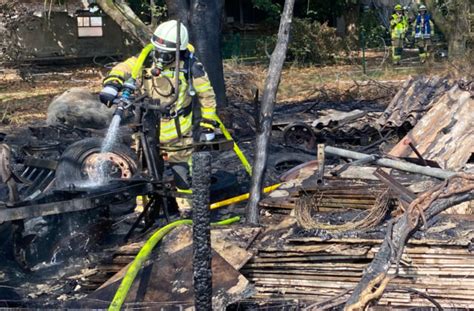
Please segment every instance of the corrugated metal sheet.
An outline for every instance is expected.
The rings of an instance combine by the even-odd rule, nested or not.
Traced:
[[[406,157],[415,158],[416,156],[408,144],[408,140],[412,142],[425,159],[436,161],[442,169],[459,170],[463,168],[469,160],[474,152],[474,99],[470,98],[470,93],[462,90],[456,85],[435,102],[430,110],[405,137],[391,150],[390,155],[401,157]]]
[[[416,78],[412,78],[406,81],[403,86],[393,99],[387,108],[377,122],[382,127],[388,128],[403,127],[407,122],[410,127],[414,126],[417,122],[433,105],[451,86],[448,79],[435,76],[433,77],[427,77],[421,76]]]

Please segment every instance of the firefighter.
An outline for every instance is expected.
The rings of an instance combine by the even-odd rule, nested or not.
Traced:
[[[392,59],[394,64],[399,65],[401,60],[403,50],[403,46],[406,32],[408,28],[408,20],[403,11],[403,7],[399,4],[394,7],[395,13],[392,15],[390,23],[390,28],[392,44]]]
[[[434,34],[434,26],[430,16],[425,5],[420,5],[417,16],[416,16],[413,28],[413,35],[415,39],[415,43],[419,50],[419,56],[422,63],[426,62],[430,55],[429,50],[431,46],[431,38]]]
[[[173,97],[174,92],[178,91],[178,99],[171,107],[168,113],[164,113],[161,119],[159,140],[161,150],[172,169],[178,193],[191,194],[190,175],[190,169],[193,149],[190,147],[196,139],[202,142],[213,140],[215,136],[214,131],[217,122],[215,94],[203,65],[194,56],[194,48],[189,43],[187,28],[181,24],[180,35],[180,57],[179,90],[174,90],[175,58],[177,38],[177,21],[171,20],[159,25],[151,38],[152,49],[143,65],[141,73],[141,89],[152,98],[167,102]],[[102,103],[110,106],[113,101],[118,95],[124,84],[131,76],[132,71],[139,61],[138,57],[132,57],[113,67],[103,82],[104,87],[99,96]],[[188,217],[192,207],[190,198],[177,198],[178,207],[182,217]],[[193,125],[193,103],[199,104],[200,115],[199,124]],[[189,148],[180,151],[174,150],[181,147]],[[198,130],[193,132],[193,127]]]

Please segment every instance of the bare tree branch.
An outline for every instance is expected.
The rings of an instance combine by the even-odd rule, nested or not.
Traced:
[[[286,55],[293,12],[294,0],[286,0],[280,22],[277,44],[271,58],[262,101],[260,113],[260,118],[261,122],[256,140],[256,150],[251,187],[251,194],[246,213],[248,223],[255,224],[259,224],[258,209],[258,203],[261,197],[263,177],[265,173],[268,149],[268,142],[272,127],[273,109],[280,80],[281,72]]]

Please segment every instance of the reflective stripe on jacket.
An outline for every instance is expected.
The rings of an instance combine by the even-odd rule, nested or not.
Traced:
[[[175,73],[174,68],[170,67],[164,69],[158,77],[151,74],[151,68],[143,68],[141,77],[142,81],[142,88],[151,98],[166,102],[170,100],[174,93],[174,77]],[[199,100],[202,118],[216,120],[216,107],[215,94],[207,75],[204,71],[192,78],[193,87]],[[137,57],[131,57],[125,61],[116,65],[112,69],[104,80],[104,85],[111,80],[121,80],[121,82],[128,80],[131,76],[132,71],[137,62]],[[179,87],[178,99],[170,111],[171,115],[183,108],[185,108],[192,104],[192,97],[189,93],[189,88],[188,81],[185,73],[186,69],[181,69],[179,75],[180,84]],[[160,131],[160,142],[165,143],[177,140],[179,137],[176,127],[175,118],[161,118]],[[192,128],[192,112],[186,115],[182,115],[177,117],[179,121],[181,134],[184,135],[188,134]],[[185,68],[184,63],[182,60],[179,68]]]
[[[418,14],[415,21],[414,32],[414,37],[417,38],[429,38],[434,35],[434,27],[429,14],[424,14],[424,17],[420,14]]]

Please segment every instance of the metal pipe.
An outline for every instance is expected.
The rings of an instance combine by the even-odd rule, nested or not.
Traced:
[[[374,155],[373,155],[368,156],[368,157],[353,161],[354,162],[347,163],[341,166],[340,168],[330,172],[332,176],[338,176],[343,172],[349,168],[351,166],[359,166],[361,165],[370,163],[375,161],[378,158]]]
[[[147,110],[142,116],[142,121],[143,133],[141,133],[142,147],[148,169],[153,181],[161,182],[162,180],[163,164],[156,146],[159,146],[157,139],[159,132],[160,127],[159,126],[160,122],[157,116],[153,110]]]
[[[147,166],[149,170],[149,173],[153,181],[155,182],[160,180],[160,176],[157,169],[156,164],[156,159],[153,159],[153,153],[151,150],[152,147],[150,146],[146,135],[142,133],[140,136],[145,157],[145,159]]]
[[[322,185],[324,182],[324,177],[325,159],[324,144],[318,144],[317,147],[317,153],[318,169],[316,173],[316,181],[318,185]]]
[[[449,171],[441,169],[418,165],[399,160],[396,160],[384,158],[378,158],[374,163],[381,166],[397,169],[403,171],[414,173],[421,174],[442,179],[446,179],[456,174],[456,172]],[[325,146],[325,152],[329,154],[358,160],[361,159],[366,158],[371,155],[369,155],[340,148],[329,146]]]
[[[393,191],[399,195],[399,197],[408,203],[410,203],[417,198],[416,194],[413,193],[413,192],[406,188],[399,182],[380,168],[379,168],[372,174],[375,176],[385,184],[389,186]]]
[[[173,96],[170,100],[170,101],[161,104],[162,109],[166,109],[177,101],[179,96],[179,85],[180,79],[179,81],[180,69],[180,53],[181,37],[180,39],[181,31],[181,23],[179,19],[175,22],[177,22],[177,33],[176,42],[175,63],[175,77],[174,92]]]
[[[123,240],[125,242],[127,242],[132,234],[139,224],[144,217],[148,212],[148,211],[152,205],[153,204],[155,203],[155,199],[153,196],[150,201],[146,204],[142,211],[137,218],[128,231]]]

